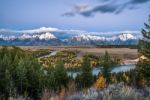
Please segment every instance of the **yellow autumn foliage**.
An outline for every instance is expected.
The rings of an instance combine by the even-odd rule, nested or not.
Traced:
[[[147,85],[148,81],[145,79],[141,79],[139,82],[140,85],[143,86]]]
[[[115,76],[112,76],[111,79],[113,83],[117,83],[117,80]]]
[[[123,77],[126,83],[127,82],[128,83],[129,82],[129,78],[124,72]]]
[[[106,88],[106,79],[102,76],[100,76],[98,80],[96,82],[96,88],[102,90],[105,88]]]

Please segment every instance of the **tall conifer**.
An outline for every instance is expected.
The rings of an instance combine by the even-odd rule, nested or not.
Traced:
[[[139,61],[137,66],[138,74],[140,77],[140,79],[145,80],[146,80],[149,85],[150,83],[150,16],[149,14],[149,19],[148,23],[144,23],[144,27],[145,26],[142,30],[142,34],[143,36],[141,40],[139,42],[139,48],[138,50],[142,56]]]

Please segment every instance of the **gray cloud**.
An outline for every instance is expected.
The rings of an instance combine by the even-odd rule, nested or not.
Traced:
[[[134,4],[146,3],[146,2],[150,1],[150,0],[131,0],[131,3]]]
[[[128,9],[132,10],[137,8],[136,6],[150,1],[150,0],[127,0],[127,2],[116,0],[99,0],[101,3],[98,5],[93,6],[87,5],[78,5],[74,6],[74,8],[70,11],[63,14],[63,16],[75,16],[77,14],[87,17],[92,16],[96,13],[98,12],[103,13],[112,13],[117,14],[121,13],[124,9]],[[108,2],[106,3],[100,4],[103,2]]]
[[[129,0],[129,2],[134,4],[143,3],[150,1],[150,0]],[[97,1],[103,2],[112,1],[112,0],[99,0]],[[115,1],[116,1],[118,0],[113,0]],[[122,0],[120,0],[120,1],[121,1]]]
[[[118,5],[105,4],[103,5],[99,5],[92,8],[88,10],[85,9],[85,11],[79,12],[81,15],[85,16],[89,17],[87,16],[91,16],[94,14],[92,13],[98,12],[105,13],[109,13],[117,11],[118,7]]]
[[[75,16],[75,13],[71,12],[67,12],[63,14],[61,15],[63,16]]]
[[[120,6],[116,5],[106,4],[107,5],[103,5],[97,6],[93,8],[93,12],[100,12],[104,13],[109,12],[115,12],[118,8]]]

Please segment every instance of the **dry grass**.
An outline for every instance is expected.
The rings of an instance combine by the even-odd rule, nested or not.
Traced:
[[[57,47],[53,46],[55,47],[49,46],[21,46],[19,47],[26,50],[30,50],[34,51],[42,49],[54,50],[61,51],[65,51],[63,50],[70,51],[78,51],[81,56],[88,54],[92,54],[98,56],[104,55],[105,51],[107,50],[111,56],[116,57],[123,59],[134,59],[138,58],[138,54],[137,49],[123,48],[104,48],[88,47]]]
[[[38,46],[28,46],[26,47],[22,46],[21,48],[28,50],[32,50],[47,49],[61,51],[65,50],[68,51],[76,51],[80,52],[81,57],[82,56],[86,54],[91,54],[99,56],[104,55],[105,51],[107,50],[111,56],[116,57],[123,59],[134,59],[138,58],[138,54],[137,49],[123,48],[103,48],[89,47],[85,48],[81,47],[56,47],[42,46],[44,47]]]

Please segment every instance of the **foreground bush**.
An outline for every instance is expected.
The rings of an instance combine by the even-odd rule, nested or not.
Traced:
[[[96,88],[102,90],[105,88],[106,88],[107,82],[106,84],[106,79],[102,76],[100,76],[98,80],[96,82]]]
[[[126,86],[122,83],[118,83],[120,84],[114,84],[110,85],[106,88],[102,90],[97,90],[96,88],[92,88],[88,89],[88,92],[80,91],[70,96],[68,96],[67,95],[66,100],[150,100],[150,88],[141,89],[137,89],[132,87]]]

